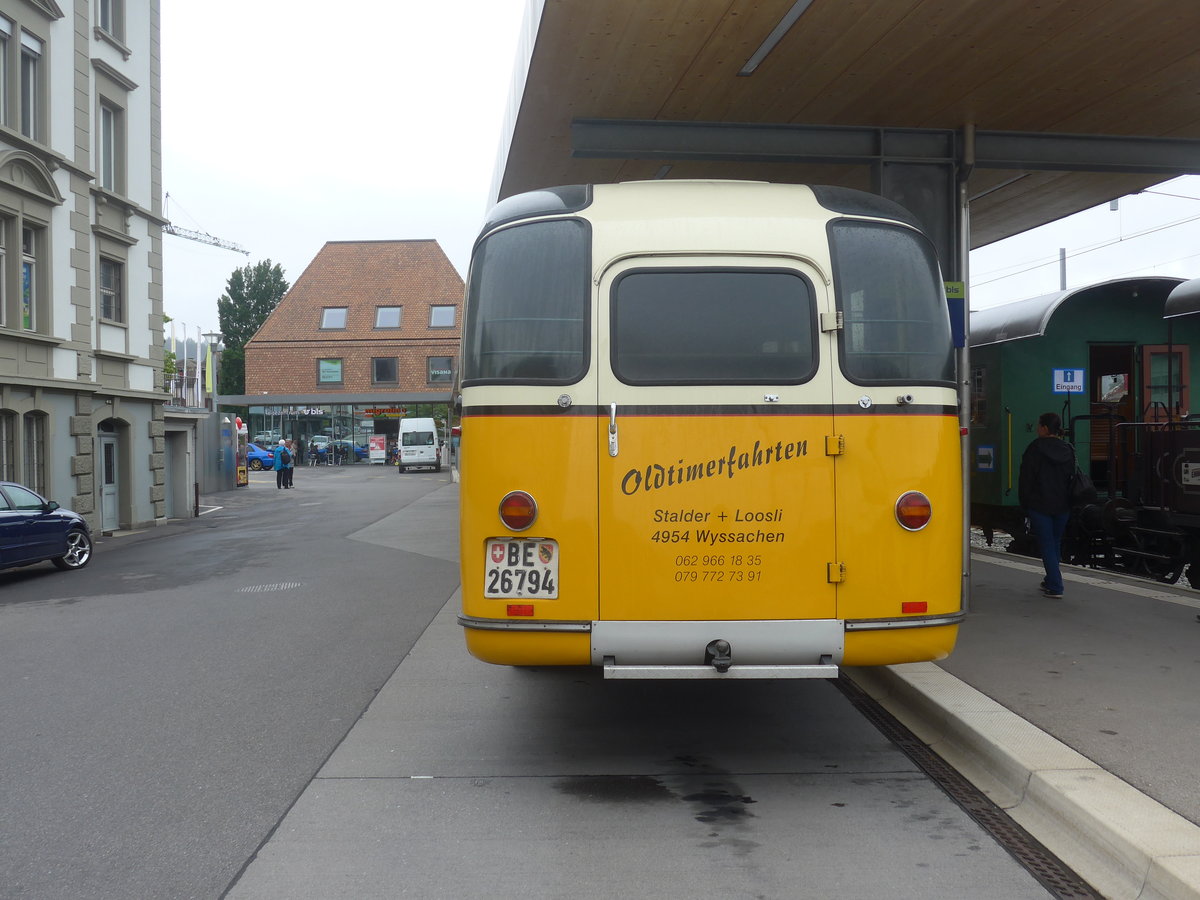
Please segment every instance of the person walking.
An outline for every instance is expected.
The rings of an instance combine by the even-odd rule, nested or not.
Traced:
[[[296,459],[296,449],[294,440],[289,439],[284,443],[288,450],[288,457],[285,462],[285,488],[290,489],[294,487],[294,471]]]
[[[1047,412],[1038,417],[1037,437],[1028,445],[1022,456],[1019,474],[1019,501],[1027,516],[1041,556],[1045,573],[1040,589],[1047,598],[1057,599],[1062,597],[1064,589],[1060,566],[1061,544],[1071,509],[1071,482],[1076,465],[1074,448],[1062,438],[1062,424],[1058,413]]]
[[[275,449],[273,468],[276,474],[276,483],[277,489],[283,489],[287,486],[285,482],[287,477],[288,468],[285,459],[290,463],[290,452],[287,447],[285,439],[280,438]]]

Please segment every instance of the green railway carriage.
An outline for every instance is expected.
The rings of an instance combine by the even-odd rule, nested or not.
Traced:
[[[1082,469],[1090,474],[1100,494],[1097,504],[1076,511],[1066,550],[1075,560],[1130,567],[1173,580],[1198,554],[1192,535],[1200,532],[1200,396],[1194,404],[1189,391],[1200,372],[1200,315],[1200,282],[1166,277],[1119,279],[979,310],[971,313],[971,519],[990,539],[995,529],[1010,533],[1017,553],[1031,550],[1017,491],[1021,454],[1034,436],[1040,412],[1059,412]]]

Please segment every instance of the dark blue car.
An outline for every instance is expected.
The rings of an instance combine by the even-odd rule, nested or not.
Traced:
[[[0,482],[0,569],[28,565],[48,560],[61,569],[79,569],[86,566],[92,555],[93,547],[90,531],[85,519],[75,512],[61,508],[57,502],[49,501],[26,487],[10,482]]]

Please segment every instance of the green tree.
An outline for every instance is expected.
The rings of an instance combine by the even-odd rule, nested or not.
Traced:
[[[217,390],[220,395],[243,395],[245,391],[244,364],[244,348],[225,346],[221,355],[220,364],[217,371],[218,379]]]
[[[290,286],[280,265],[265,260],[235,270],[228,280],[225,293],[218,299],[218,320],[224,347],[219,371],[218,390],[221,395],[245,394],[244,347],[275,308]]]

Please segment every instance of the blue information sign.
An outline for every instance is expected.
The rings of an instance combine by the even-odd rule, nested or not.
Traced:
[[[1086,375],[1084,369],[1052,369],[1053,394],[1061,394],[1084,393],[1086,388]]]

